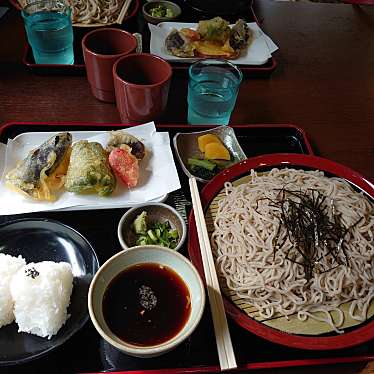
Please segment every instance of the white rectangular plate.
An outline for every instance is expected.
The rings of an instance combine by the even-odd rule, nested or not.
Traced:
[[[263,32],[255,22],[251,23],[247,23],[254,34],[253,40],[244,54],[231,62],[240,65],[262,65],[266,63],[274,51],[278,49],[278,48],[270,38],[265,34]],[[196,30],[198,23],[161,22],[156,26],[149,23],[149,28],[151,33],[150,48],[150,52],[172,62],[176,62],[191,63],[197,60],[196,58],[183,58],[171,55],[166,51],[165,44],[165,39],[172,29],[191,28]]]
[[[64,191],[57,201],[50,203],[34,201],[4,187],[4,175],[15,165],[15,160],[5,160],[4,165],[0,162],[0,175],[4,174],[0,183],[0,215],[15,214],[37,211],[62,210],[84,210],[118,208],[130,207],[146,201],[162,202],[167,198],[168,193],[180,187],[179,180],[172,155],[168,133],[151,132],[155,124],[144,125],[143,137],[138,135],[142,133],[141,126],[123,129],[127,132],[131,133],[144,141],[148,152],[146,158],[140,162],[140,175],[139,186],[130,191],[118,180],[116,189],[110,197],[101,197],[97,195],[79,195]],[[31,132],[18,135],[11,142],[16,145],[16,156],[12,156],[18,161],[26,156],[29,151],[42,143],[57,132]],[[69,131],[73,136],[73,142],[84,139],[101,142],[105,148],[105,141],[101,140],[109,133],[105,131]],[[8,148],[1,143],[0,152],[0,160],[4,160]]]

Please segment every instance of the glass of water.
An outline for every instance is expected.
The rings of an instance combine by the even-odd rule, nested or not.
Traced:
[[[29,44],[31,45],[36,64],[74,64],[73,39],[73,32],[71,18],[71,9],[66,0],[37,0],[29,3],[22,11],[22,16],[24,20],[26,32]]]
[[[243,76],[241,71],[233,64],[227,60],[219,59],[204,59],[196,62],[190,66],[189,71],[188,96],[188,124],[203,124],[228,125],[231,114],[235,104],[241,81]]]

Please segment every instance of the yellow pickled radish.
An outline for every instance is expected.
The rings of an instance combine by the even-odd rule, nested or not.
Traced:
[[[206,135],[199,136],[198,139],[198,144],[199,150],[203,153],[205,152],[205,148],[207,144],[212,143],[217,143],[221,144],[221,141],[219,137],[213,134],[204,134]]]
[[[222,160],[230,160],[230,156],[229,152],[226,148],[222,143],[207,143],[205,147],[205,158],[213,160],[217,159]]]

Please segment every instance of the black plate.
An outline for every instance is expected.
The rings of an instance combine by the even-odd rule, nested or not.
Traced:
[[[57,221],[47,219],[29,218],[9,222],[0,226],[0,252],[15,256],[22,255],[27,263],[44,261],[67,262],[71,264],[74,277],[74,286],[68,313],[70,317],[56,335],[49,339],[25,333],[17,333],[18,327],[15,322],[0,329],[0,366],[18,364],[32,360],[45,354],[64,343],[88,321],[87,299],[88,289],[92,278],[99,266],[96,255],[91,245],[83,236],[73,229]]]

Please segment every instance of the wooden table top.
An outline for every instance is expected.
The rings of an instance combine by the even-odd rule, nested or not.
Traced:
[[[231,124],[272,123],[292,123],[306,130],[318,154],[344,164],[373,179],[374,173],[372,163],[374,152],[373,132],[374,114],[374,47],[374,7],[356,7],[351,5],[295,2],[256,1],[255,9],[264,29],[281,48],[274,55],[279,65],[269,79],[247,79],[242,84],[235,109],[231,119]],[[27,72],[20,62],[24,43],[24,31],[19,13],[12,9],[0,22],[0,36],[7,39],[7,43],[3,43],[0,52],[0,85],[1,91],[0,124],[12,121],[73,121],[96,122],[119,122],[119,116],[114,104],[105,104],[98,101],[91,95],[86,77],[79,76],[40,76]],[[187,90],[185,77],[174,77],[170,92],[168,109],[161,122],[185,123],[187,114],[186,94]]]
[[[231,124],[289,123],[297,125],[305,130],[317,154],[351,167],[369,178],[374,179],[374,7],[308,2],[277,2],[264,0],[256,2],[254,8],[262,28],[281,48],[274,55],[279,65],[269,78],[247,79],[242,83],[236,106],[231,119]],[[13,121],[73,122],[106,122],[115,123],[120,121],[115,105],[99,102],[92,96],[85,76],[41,76],[28,72],[21,62],[25,37],[20,13],[11,7],[7,14],[0,21],[0,125]],[[185,76],[175,76],[172,81],[167,112],[159,122],[186,123],[187,113],[187,81]],[[347,373],[374,373],[374,367],[362,363],[330,366],[318,368],[318,372]],[[303,369],[295,368],[271,371],[277,373],[314,373],[317,368]]]

